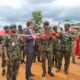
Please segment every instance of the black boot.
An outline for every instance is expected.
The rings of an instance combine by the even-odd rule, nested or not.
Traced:
[[[65,74],[67,75],[68,74],[68,70],[65,70]]]
[[[2,76],[6,75],[5,74],[5,69],[3,69],[2,72]]]
[[[38,58],[38,62],[42,62],[39,56]]]
[[[24,63],[24,60],[21,60],[21,64]]]
[[[36,76],[32,73],[30,73],[31,76]]]
[[[58,66],[56,72],[60,72],[61,68],[62,67]]]
[[[64,70],[65,74],[68,74],[68,68],[65,68]]]
[[[46,70],[43,70],[42,77],[45,77],[46,75]]]
[[[72,60],[74,64],[76,64],[75,59],[74,57],[73,60]]]
[[[12,80],[16,80],[16,79],[15,75],[12,79]]]
[[[52,77],[54,77],[54,75],[51,70],[52,69],[48,69],[48,74]]]
[[[61,69],[59,68],[57,68],[56,72],[60,72]]]
[[[79,57],[76,59],[80,59],[80,55]]]

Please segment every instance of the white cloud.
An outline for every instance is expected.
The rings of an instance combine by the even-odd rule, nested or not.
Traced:
[[[33,11],[37,9],[37,10],[41,10],[43,15],[43,18],[50,21],[50,22],[55,21],[53,22],[57,21],[62,20],[66,18],[74,19],[76,20],[80,20],[80,9],[79,11],[80,7],[80,0],[0,0],[0,22],[5,22],[3,23],[7,22],[11,23],[14,22],[21,23],[21,22],[23,23],[27,21],[27,20],[31,18],[32,11]]]
[[[71,7],[80,6],[80,0],[56,0],[55,2],[53,1],[54,4],[57,5],[64,7]]]
[[[22,4],[21,1],[22,0],[0,0],[0,6],[5,6],[15,8],[20,8]]]

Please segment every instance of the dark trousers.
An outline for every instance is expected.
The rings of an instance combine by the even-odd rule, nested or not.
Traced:
[[[32,46],[26,46],[26,77],[29,77],[31,74],[31,68],[33,60],[34,52],[34,47]]]

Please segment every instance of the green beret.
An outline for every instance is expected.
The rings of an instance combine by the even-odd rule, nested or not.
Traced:
[[[12,24],[11,23],[10,28],[16,28],[16,24]]]
[[[45,21],[43,25],[43,27],[48,26],[49,26],[49,22],[47,21]]]
[[[53,29],[57,29],[57,26],[53,26]]]
[[[65,24],[64,27],[70,27],[70,24]]]
[[[8,29],[10,27],[8,26],[4,26],[4,29]]]

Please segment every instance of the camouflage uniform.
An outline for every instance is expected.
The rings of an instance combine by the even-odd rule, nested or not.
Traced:
[[[60,35],[60,33],[57,38],[57,39],[56,43],[57,41],[56,45],[56,49],[57,59],[57,72],[59,72],[61,68],[63,56],[62,53],[62,48],[61,50],[62,46],[61,48],[62,43],[61,45],[61,41],[60,37],[61,39]]]
[[[19,52],[20,51],[19,53],[20,55],[19,54],[21,62],[23,59],[24,61],[23,54],[24,54],[22,49],[24,45],[22,41],[23,40],[22,37],[19,36],[18,39],[19,37],[18,43],[20,48]],[[19,34],[23,34],[23,30],[18,30],[17,34],[18,33]]]
[[[53,43],[53,67],[55,62],[55,67],[57,67],[57,48],[58,50],[57,46],[58,42],[57,35],[56,33],[55,35],[52,36],[54,36]]]
[[[3,50],[3,45],[2,47],[2,76],[4,76],[6,72],[6,65],[5,56]],[[2,39],[1,43],[2,41],[2,44],[4,39],[3,38],[6,38],[8,35],[9,31],[9,27],[7,26],[5,26],[4,29],[6,33],[4,36],[3,35],[1,39]]]
[[[74,64],[75,62],[75,55],[76,43],[76,38],[71,38],[71,50],[72,60]],[[73,31],[69,31],[69,33],[75,36],[76,37],[77,37],[77,33]]]
[[[4,68],[6,68],[6,64],[5,57],[3,50],[3,45],[2,48],[2,76],[6,75],[5,74],[6,69]],[[3,35],[3,39],[7,37],[7,33],[4,37]],[[3,42],[2,41],[2,43],[3,43]]]
[[[41,50],[42,60],[42,66],[43,74],[46,74],[46,57],[48,61],[48,73],[51,72],[53,64],[52,65],[53,53],[53,44],[52,46],[53,43],[51,39],[50,39],[50,35],[48,35],[49,38],[47,39],[48,38],[42,39],[40,40],[39,47],[40,52]],[[48,33],[46,32],[50,32],[49,28],[48,30],[42,30],[43,34]]]
[[[41,62],[41,56],[40,52],[42,51],[39,50],[39,46],[40,40],[38,39],[36,39],[36,44],[34,54],[35,52],[33,60],[35,62],[37,56],[38,61]],[[40,32],[41,29],[37,26],[35,30],[35,31],[36,34],[40,34],[41,30]]]
[[[3,47],[7,47],[7,53],[9,60],[7,66],[7,80],[16,80],[16,77],[18,72],[19,66],[19,62],[20,58],[19,58],[18,45],[18,37],[14,35],[10,34],[8,34],[6,38],[5,36],[3,42]]]
[[[58,65],[57,66],[59,70],[60,70],[62,63],[63,56],[65,60],[65,64],[64,66],[65,74],[68,70],[68,69],[70,62],[70,57],[71,53],[70,55],[71,49],[71,41],[68,35],[67,34],[66,32],[65,34],[64,33],[60,34],[60,43],[61,47],[60,45],[61,49],[58,55]]]

